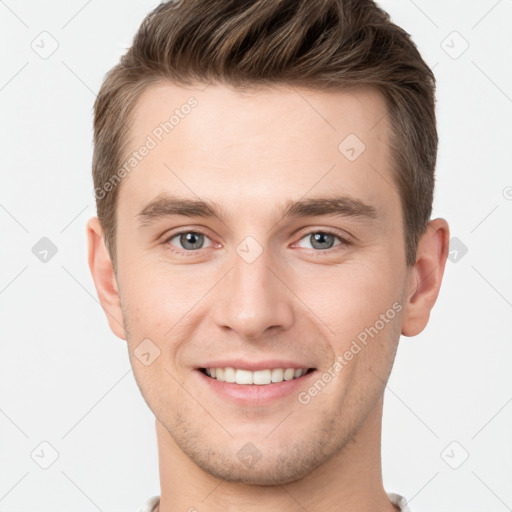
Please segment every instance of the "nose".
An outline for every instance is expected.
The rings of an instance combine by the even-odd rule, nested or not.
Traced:
[[[236,252],[233,256],[233,267],[220,284],[221,290],[215,299],[213,316],[217,325],[224,330],[229,329],[236,332],[239,337],[250,340],[255,340],[263,337],[271,332],[289,329],[294,322],[293,295],[285,284],[286,280],[283,271],[279,272],[268,251],[264,250],[253,262],[247,261]]]

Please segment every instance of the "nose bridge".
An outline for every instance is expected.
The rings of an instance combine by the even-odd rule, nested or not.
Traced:
[[[232,270],[223,282],[223,298],[218,301],[215,307],[215,322],[221,327],[230,328],[238,333],[242,338],[256,338],[263,335],[269,327],[288,329],[293,321],[293,310],[290,296],[286,292],[286,288],[268,267],[273,268],[273,258],[270,250],[262,246],[253,236],[248,236],[237,246],[232,256]]]

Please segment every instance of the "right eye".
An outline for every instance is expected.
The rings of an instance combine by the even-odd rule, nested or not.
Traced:
[[[187,252],[197,252],[197,250],[204,248],[204,241],[210,239],[204,234],[199,232],[188,230],[175,233],[166,239],[164,243],[168,243],[174,247],[177,247],[172,241],[176,239],[179,245],[176,252],[180,253]],[[211,247],[213,244],[209,243],[211,244],[207,247]]]

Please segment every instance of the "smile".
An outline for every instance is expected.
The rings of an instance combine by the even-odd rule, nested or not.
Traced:
[[[200,371],[213,379],[223,382],[240,384],[241,385],[265,385],[298,379],[304,375],[314,370],[313,368],[296,369],[292,368],[281,368],[267,369],[252,371],[241,369],[236,369],[232,367],[226,367],[222,368],[200,368]]]

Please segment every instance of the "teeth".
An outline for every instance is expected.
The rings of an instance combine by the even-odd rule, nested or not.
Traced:
[[[259,385],[263,385],[270,384],[272,381],[272,371],[270,370],[261,370],[259,371],[251,372],[253,377],[253,384]]]
[[[222,382],[235,383],[243,385],[266,385],[272,383],[276,383],[292,380],[300,377],[306,373],[308,369],[295,369],[291,368],[285,369],[280,368],[276,369],[268,369],[251,372],[247,370],[237,369],[229,367],[223,368],[209,368],[205,369],[207,375]]]
[[[289,381],[287,380],[292,380],[294,377],[294,373],[295,373],[294,369],[293,369],[289,368],[291,369],[286,369],[284,372],[284,380]]]
[[[283,380],[284,370],[282,369],[274,369],[272,370],[271,379],[273,383],[284,381]]]
[[[230,383],[234,383],[236,380],[236,371],[234,368],[230,367],[226,367],[225,369],[224,367],[224,381]]]
[[[235,373],[235,382],[238,384],[253,384],[253,372],[244,370],[236,370]]]

